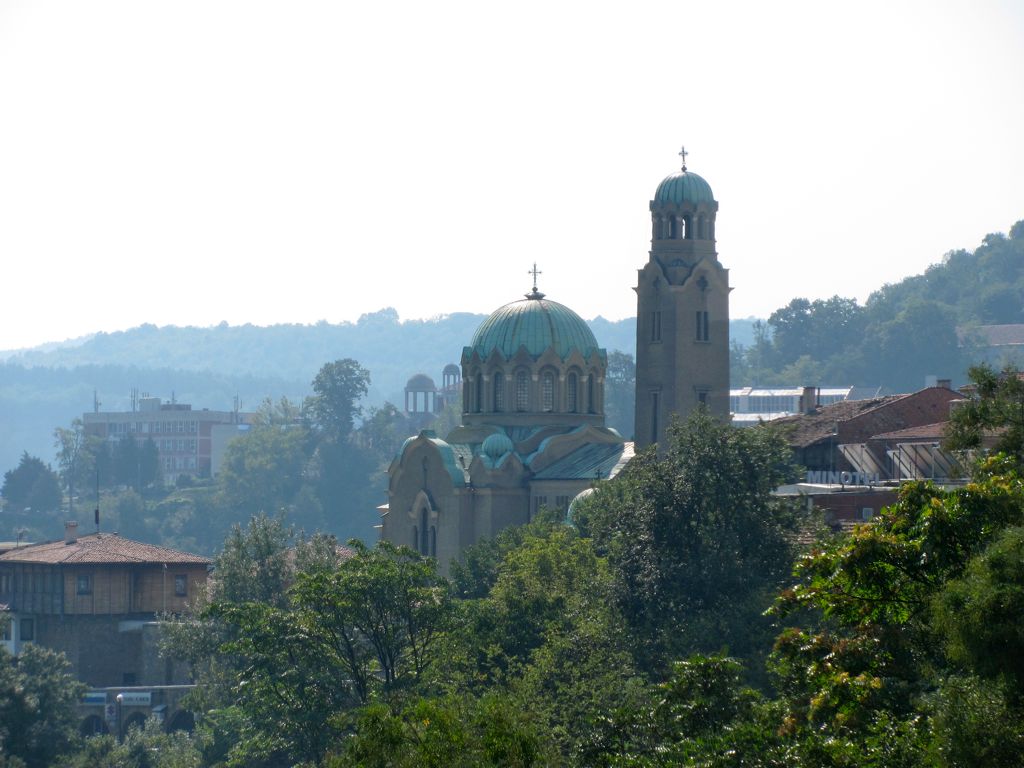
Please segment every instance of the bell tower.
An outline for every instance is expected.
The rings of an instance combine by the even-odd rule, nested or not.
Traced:
[[[681,152],[681,170],[664,178],[649,205],[652,221],[652,239],[648,263],[638,272],[637,301],[636,390],[635,440],[637,449],[662,442],[673,414],[683,418],[699,407],[706,407],[711,414],[724,419],[729,417],[729,296],[728,271],[719,263],[715,249],[715,228],[718,206],[709,184],[700,176],[687,170],[685,147]]]

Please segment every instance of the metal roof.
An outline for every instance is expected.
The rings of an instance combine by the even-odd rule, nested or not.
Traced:
[[[661,203],[709,203],[714,202],[713,194],[708,182],[698,175],[687,171],[680,171],[667,176],[659,185],[655,194],[655,201]]]
[[[542,298],[532,297],[505,305],[494,312],[478,327],[470,346],[484,359],[497,349],[506,360],[512,358],[523,346],[532,357],[538,357],[551,346],[564,361],[575,348],[585,357],[598,350],[597,341],[589,327],[574,311],[559,303]]]
[[[632,443],[615,443],[613,444],[588,444],[581,447],[537,473],[533,478],[537,480],[589,479],[605,479],[610,477],[623,459],[628,447],[632,449]]]

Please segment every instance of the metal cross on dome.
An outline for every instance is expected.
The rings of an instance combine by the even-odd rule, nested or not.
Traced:
[[[682,159],[682,171],[686,171],[686,158],[689,153],[685,150],[685,146],[682,146],[680,153],[678,153]]]
[[[533,278],[533,290],[535,294],[537,291],[537,277],[539,274],[543,274],[543,272],[538,270],[536,262],[534,262],[532,270],[528,270],[528,274],[532,274]]]

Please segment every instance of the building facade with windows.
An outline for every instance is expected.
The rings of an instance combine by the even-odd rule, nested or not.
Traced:
[[[74,676],[92,686],[159,685],[188,682],[185,669],[158,656],[158,613],[187,613],[190,599],[205,587],[210,561],[204,557],[127,539],[112,533],[77,534],[77,522],[66,523],[64,540],[18,546],[0,554],[0,607],[4,646],[16,655],[26,643],[36,643],[67,654]]]
[[[684,417],[701,405],[723,420],[729,417],[729,272],[719,263],[715,247],[715,232],[718,204],[707,181],[686,169],[684,149],[682,170],[663,179],[649,205],[652,222],[652,237],[648,263],[638,272],[637,297],[636,392],[635,440],[638,449],[662,442],[673,415]]]
[[[179,476],[211,477],[218,472],[220,458],[228,442],[248,430],[252,414],[234,411],[193,410],[191,404],[175,403],[162,403],[159,397],[141,397],[132,411],[110,412],[97,411],[83,414],[83,423],[86,434],[97,436],[114,443],[126,437],[132,437],[140,444],[151,438],[158,450],[161,470],[166,484],[173,485]]]

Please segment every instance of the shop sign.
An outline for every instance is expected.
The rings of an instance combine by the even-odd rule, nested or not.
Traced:
[[[151,692],[123,692],[117,695],[122,706],[151,706]]]

